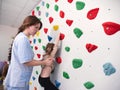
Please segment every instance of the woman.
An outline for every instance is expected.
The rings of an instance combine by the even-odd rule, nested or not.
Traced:
[[[46,65],[42,66],[42,70],[38,80],[41,86],[44,87],[44,90],[58,90],[57,86],[56,88],[55,86],[50,80],[50,75],[52,71],[54,68],[54,64],[50,65]],[[55,43],[49,43],[46,45],[45,54],[43,56],[43,60],[44,60],[51,57],[51,58],[55,58],[56,53],[58,49],[59,39],[60,41],[59,37],[60,39],[60,35],[59,34],[55,41]]]
[[[44,65],[51,65],[53,62],[53,58],[48,58],[43,61],[39,60],[32,59],[34,58],[34,54],[30,45],[29,39],[28,38],[31,34],[33,37],[36,33],[38,31],[42,28],[42,24],[40,20],[35,16],[29,16],[27,17],[26,17],[22,24],[19,28],[19,30],[15,38],[14,39],[11,50],[12,51],[11,54],[12,56],[11,57],[10,64],[7,75],[5,79],[5,85],[7,89],[8,90],[29,90],[29,81],[32,73],[33,67],[33,66]]]

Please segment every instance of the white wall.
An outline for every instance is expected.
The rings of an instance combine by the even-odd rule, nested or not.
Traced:
[[[14,37],[17,32],[17,29],[9,26],[1,25],[0,26],[0,60],[7,60],[8,56],[8,50],[10,47],[12,41],[12,37]]]
[[[59,27],[60,32],[64,34],[65,38],[61,41],[61,46],[60,50],[59,55],[62,59],[62,63],[58,64],[56,64],[55,72],[51,76],[51,78],[54,84],[56,84],[55,81],[56,80],[61,84],[59,87],[60,90],[87,90],[87,88],[83,84],[89,81],[95,85],[90,89],[92,90],[120,90],[120,77],[119,79],[120,73],[120,67],[119,63],[120,59],[119,55],[120,51],[119,46],[120,48],[120,19],[119,6],[120,0],[115,0],[117,1],[111,0],[80,0],[85,6],[86,7],[79,6],[83,9],[77,11],[76,6],[76,4],[78,0],[73,0],[74,1],[70,3],[67,1],[72,1],[72,0],[44,0],[32,11],[34,11],[36,16],[41,19],[43,23],[43,27],[39,34],[35,37],[31,39],[32,43],[33,49],[35,52],[35,58],[38,59],[37,54],[41,54],[42,56],[42,50],[43,52],[42,46],[45,46],[48,41],[47,39],[48,35],[49,35],[54,38],[54,37],[50,35],[50,32],[54,30],[53,26],[58,25]],[[36,90],[42,90],[38,82],[38,77],[41,69],[39,65],[38,67],[35,67],[30,82],[31,90],[35,89]],[[87,18],[87,13],[91,10],[96,8],[100,8],[95,18],[91,20]],[[74,58],[81,59],[82,59],[83,63],[82,66],[76,69],[73,67],[72,62]],[[112,25],[114,24],[107,23],[107,28],[106,28],[111,34],[111,30],[113,31],[117,29],[117,32],[111,35],[108,35],[105,31],[102,25],[105,22],[113,22],[117,24]],[[86,46],[89,43],[96,45],[98,48],[94,50],[91,53],[87,51]],[[74,33],[74,28],[78,27],[83,33],[81,37],[79,38],[78,39]],[[73,22],[71,26],[66,25],[66,20],[68,19],[73,20]],[[69,73],[68,74],[70,78],[68,79],[64,77],[63,72]],[[60,11],[63,11],[65,15],[62,19],[60,16]],[[70,51],[68,53],[64,48],[68,46],[70,47]],[[53,17],[53,21],[51,24],[49,21],[49,17]],[[55,5],[59,6],[58,11],[55,11]],[[45,33],[44,30],[46,28],[48,29],[48,33]],[[38,39],[41,39],[41,43],[38,42]],[[94,16],[95,13],[92,13],[91,16]],[[35,47],[39,47],[36,50]],[[104,73],[104,70],[105,66],[106,68]],[[39,11],[38,7],[40,7]],[[113,71],[116,70],[115,72]]]

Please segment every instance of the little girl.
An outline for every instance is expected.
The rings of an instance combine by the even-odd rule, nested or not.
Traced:
[[[50,75],[54,68],[54,64],[53,64],[51,65],[47,66],[49,65],[42,66],[41,74],[40,75],[38,80],[41,86],[44,87],[44,90],[60,90],[56,87],[55,86],[50,80]],[[56,53],[58,49],[58,46],[60,38],[60,34],[59,34],[55,41],[55,43],[48,43],[45,50],[45,54],[43,56],[43,60],[50,57],[55,58]]]

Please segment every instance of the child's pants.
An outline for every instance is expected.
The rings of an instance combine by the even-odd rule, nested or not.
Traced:
[[[56,87],[55,86],[50,80],[50,77],[44,78],[43,78],[39,76],[39,79],[38,80],[41,86],[44,87],[44,90],[60,90]]]

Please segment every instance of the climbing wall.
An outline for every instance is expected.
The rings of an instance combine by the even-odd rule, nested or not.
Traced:
[[[119,50],[120,44],[120,19],[119,6],[120,0],[43,0],[32,10],[31,15],[34,15],[38,17],[43,23],[42,31],[41,29],[34,37],[30,37],[31,46],[33,49],[35,53],[35,59],[41,59],[44,52],[45,46],[48,42],[53,42],[57,34],[56,33],[60,32],[60,46],[59,50],[55,59],[56,65],[54,73],[51,74],[51,79],[54,84],[61,90],[89,90],[87,89],[96,90],[120,90],[120,77],[119,79],[120,73],[120,67],[119,63],[120,57],[119,58],[120,48]],[[40,73],[42,67],[38,66],[34,68],[30,82],[30,90],[45,90],[39,85],[38,81],[38,77]]]

